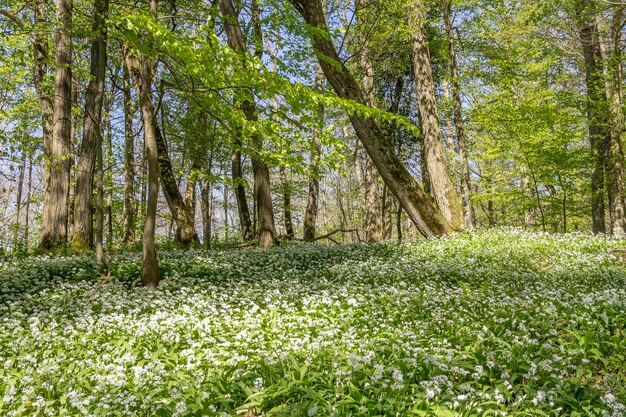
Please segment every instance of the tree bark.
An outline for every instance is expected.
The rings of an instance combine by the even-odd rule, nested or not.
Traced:
[[[426,236],[447,235],[454,230],[434,205],[429,197],[411,175],[395,153],[391,144],[387,139],[383,131],[375,120],[354,113],[349,115],[353,126],[359,138],[384,181],[402,205],[410,218],[422,235]],[[306,23],[319,30],[312,34],[314,48],[320,54],[319,62],[326,77],[338,95],[342,98],[352,100],[361,104],[366,104],[366,100],[352,75],[339,58],[327,29],[322,7],[321,0],[290,0],[303,17]]]
[[[604,190],[605,176],[604,172],[606,148],[605,144],[610,142],[610,132],[608,128],[606,88],[602,72],[602,57],[598,32],[595,7],[591,0],[581,0],[576,4],[579,27],[579,33],[583,51],[586,88],[587,96],[587,116],[591,151],[593,159],[593,167],[591,179],[592,217],[592,232],[601,233],[606,233],[605,216],[605,194]]]
[[[448,43],[449,62],[451,82],[451,94],[453,109],[453,119],[456,130],[456,140],[461,167],[461,192],[463,216],[465,222],[465,226],[472,228],[476,226],[474,210],[471,199],[471,193],[470,174],[464,125],[462,113],[462,106],[460,94],[460,80],[456,55],[456,47],[452,25],[451,14],[452,1],[448,0],[443,8],[444,12],[444,22]]]
[[[93,37],[91,45],[90,79],[85,93],[86,99],[83,127],[83,136],[77,157],[77,165],[75,189],[73,246],[78,249],[83,250],[91,247],[93,242],[93,184],[96,155],[97,151],[98,137],[101,131],[102,112],[105,82],[107,56],[106,51],[107,36],[105,23],[108,13],[108,0],[94,0],[94,4],[92,28]]]
[[[145,153],[147,168],[147,193],[146,212],[142,242],[143,246],[141,279],[144,285],[149,288],[156,288],[159,284],[161,277],[155,245],[155,234],[158,191],[158,163],[157,134],[155,114],[151,95],[150,86],[152,82],[152,64],[148,58],[140,58],[128,52],[125,55],[128,68],[134,83],[141,110],[144,131]]]
[[[425,26],[425,14],[423,0],[413,0],[410,7],[409,16],[409,23],[412,41],[414,75],[417,89],[418,105],[420,115],[423,141],[424,154],[430,185],[430,191],[437,206],[445,218],[453,228],[460,228],[463,224],[463,214],[459,199],[449,175],[445,162],[445,157],[441,130],[438,117],[435,94],[435,86],[433,78]]]
[[[375,166],[368,155],[366,154],[364,168],[365,192],[366,214],[365,219],[366,239],[368,243],[381,241],[383,237],[382,216],[380,190],[378,182],[379,176]],[[365,28],[365,13],[364,9],[367,7],[366,0],[356,0],[355,4],[359,21],[359,35],[360,57],[359,61],[363,83],[363,92],[368,106],[376,108],[376,99],[374,87],[374,79],[373,66],[371,61],[368,37]]]
[[[131,82],[128,68],[124,59],[123,66],[123,90],[124,122],[124,171],[125,175],[124,190],[123,231],[122,241],[127,245],[135,241],[135,214],[136,210],[134,198],[135,176],[134,144],[133,127],[133,115],[134,111],[131,94]]]
[[[257,133],[251,136],[254,153],[252,160],[254,179],[255,208],[258,220],[259,234],[259,247],[268,248],[272,246],[276,234],[271,194],[269,169],[266,164],[260,157],[262,150],[262,139]],[[238,22],[238,17],[230,0],[218,0],[218,4],[224,20],[229,46],[232,50],[242,53],[246,52],[246,41]],[[255,123],[258,119],[256,106],[253,95],[251,90],[246,90],[244,97],[238,104],[248,122]],[[257,38],[256,48],[257,56],[263,51],[259,49]]]
[[[46,159],[46,168],[47,172],[44,194],[43,220],[40,247],[44,251],[63,245],[67,242],[68,201],[70,185],[72,141],[71,131],[72,79],[71,67],[72,59],[71,26],[72,22],[72,0],[58,0],[56,6],[58,25],[56,29],[55,74],[55,87],[52,138]]]

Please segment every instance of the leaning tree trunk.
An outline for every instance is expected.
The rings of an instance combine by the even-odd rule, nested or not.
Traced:
[[[189,246],[193,243],[199,243],[199,239],[196,232],[194,218],[190,208],[186,205],[175,178],[165,139],[162,133],[157,126],[156,131],[156,139],[158,154],[158,164],[162,188],[172,215],[177,227],[175,235],[175,240],[185,246]]]
[[[251,136],[253,150],[258,155],[253,155],[252,160],[254,180],[255,207],[258,219],[259,235],[259,247],[264,248],[271,247],[276,234],[271,194],[269,169],[266,164],[260,157],[262,150],[262,139],[257,133]],[[238,18],[231,0],[218,0],[219,7],[224,18],[229,47],[233,50],[243,54],[246,50],[246,42],[238,22]],[[255,123],[258,119],[256,106],[253,95],[251,90],[246,90],[243,97],[238,104],[248,122]],[[257,39],[257,55],[259,55],[258,38]],[[258,26],[255,30],[259,30]],[[257,33],[257,37],[261,36]]]
[[[460,94],[460,89],[459,74],[456,53],[456,48],[453,30],[452,26],[451,13],[452,0],[448,0],[443,8],[444,12],[444,22],[448,43],[449,63],[450,67],[451,87],[451,94],[453,109],[453,118],[456,129],[456,134],[459,158],[461,163],[461,191],[463,215],[466,227],[476,227],[474,208],[472,207],[471,194],[470,174],[464,124],[462,114],[462,106]]]
[[[370,157],[366,155],[364,168],[365,192],[366,213],[365,220],[366,238],[368,242],[377,242],[383,240],[383,232],[381,202],[378,173]],[[359,21],[360,61],[359,60],[363,84],[364,94],[367,104],[371,107],[376,107],[376,100],[374,86],[374,79],[373,66],[371,61],[368,36],[365,26],[365,16],[366,0],[356,0],[355,4]]]
[[[608,126],[607,114],[608,110],[605,84],[602,72],[602,57],[598,32],[595,7],[591,0],[578,0],[576,13],[579,21],[579,33],[583,51],[586,88],[587,96],[587,114],[590,144],[593,160],[593,167],[591,179],[592,215],[592,229],[594,233],[606,233],[605,216],[604,168],[605,164],[605,143],[610,143],[610,133]]]
[[[71,67],[72,61],[71,25],[72,19],[72,0],[58,0],[56,7],[58,25],[56,29],[55,74],[53,125],[52,138],[46,159],[46,181],[44,193],[43,219],[40,248],[46,250],[65,244],[67,240],[68,202],[70,185],[72,144],[71,129],[72,79]]]
[[[152,102],[150,87],[152,80],[152,64],[148,58],[140,58],[128,52],[125,55],[130,74],[133,79],[141,110],[144,131],[145,153],[145,158],[147,166],[147,186],[148,190],[143,237],[143,249],[141,278],[144,285],[149,288],[156,288],[159,284],[161,277],[155,245],[155,234],[158,191],[158,158],[156,122],[154,108]]]
[[[378,123],[373,119],[354,113],[349,115],[353,126],[359,138],[382,178],[403,207],[411,220],[423,236],[447,235],[454,230],[437,209],[430,198],[410,174],[396,154]],[[366,99],[352,75],[340,59],[331,40],[325,21],[321,0],[290,0],[303,17],[306,23],[319,30],[312,33],[314,48],[319,54],[319,62],[327,79],[341,98],[349,99],[361,104],[366,104]]]
[[[133,107],[131,95],[131,80],[126,62],[123,62],[123,90],[124,122],[124,174],[125,178],[124,187],[123,231],[122,241],[127,245],[135,241],[135,213],[136,211],[134,197],[135,170],[134,149],[133,122]]]
[[[431,194],[443,216],[455,229],[463,226],[463,212],[458,197],[446,166],[443,143],[436,104],[435,89],[425,27],[425,17],[423,0],[413,0],[409,14],[409,22],[412,40],[413,56],[413,67],[415,80],[417,88],[418,103],[423,137],[423,148]]]
[[[99,142],[98,137],[101,133],[101,124],[107,60],[106,47],[106,26],[105,21],[108,14],[108,0],[95,0],[94,4],[92,28],[93,36],[91,47],[91,56],[90,79],[87,87],[83,131],[83,137],[77,157],[77,166],[75,190],[73,244],[78,249],[83,250],[91,247],[93,240],[93,185],[95,162]]]

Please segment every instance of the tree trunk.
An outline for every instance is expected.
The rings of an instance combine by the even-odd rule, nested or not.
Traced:
[[[131,82],[127,64],[123,62],[123,85],[124,129],[125,146],[124,157],[124,171],[125,175],[124,190],[123,229],[123,235],[122,239],[123,243],[129,244],[135,241],[135,218],[134,185],[135,170],[134,149],[133,122],[133,115],[134,111],[131,94]]]
[[[474,210],[471,199],[471,193],[470,174],[464,125],[462,113],[462,104],[460,94],[460,80],[456,55],[456,49],[451,17],[451,13],[452,1],[450,0],[443,6],[444,14],[444,23],[448,42],[451,83],[451,94],[453,109],[453,118],[456,129],[456,139],[459,157],[461,164],[461,192],[463,216],[465,222],[465,226],[472,228],[476,226]]]
[[[25,174],[26,166],[26,158],[27,154],[26,149],[26,145],[23,145],[21,159],[19,170],[19,177],[17,187],[17,192],[15,206],[15,222],[13,231],[13,235],[12,250],[15,252],[19,246],[20,218],[22,202],[23,186]]]
[[[256,154],[252,158],[254,181],[255,207],[258,220],[259,234],[259,247],[264,248],[271,247],[276,234],[271,194],[269,169],[266,164],[260,157],[262,150],[262,139],[257,133],[251,136],[253,149]],[[246,42],[238,22],[238,17],[230,0],[218,0],[219,7],[224,18],[229,47],[233,50],[242,53],[246,52]],[[255,123],[258,119],[256,106],[251,89],[246,91],[243,99],[238,103],[248,122]],[[259,49],[257,40],[256,50],[258,54]]]
[[[388,240],[392,238],[393,225],[394,222],[393,215],[394,198],[387,185],[384,185],[383,190],[383,235],[385,240]],[[388,111],[392,113],[397,114],[399,110],[401,100],[404,87],[404,76],[400,75],[396,80],[392,97]],[[393,147],[395,150],[398,144],[397,137],[397,125],[394,123],[390,123],[387,134],[391,141]]]
[[[97,174],[96,201],[96,225],[95,248],[97,263],[102,276],[106,276],[108,273],[108,266],[105,257],[103,244],[104,226],[104,189],[103,150],[102,131],[100,125],[98,123],[96,134],[96,142],[94,146],[96,153],[96,160],[95,169]]]
[[[56,45],[55,58],[56,66],[52,140],[46,156],[46,167],[47,171],[44,198],[43,219],[40,248],[46,250],[65,244],[67,240],[68,200],[70,184],[71,166],[70,160],[72,149],[71,123],[72,85],[71,65],[72,61],[71,24],[72,20],[72,0],[58,0],[56,7],[58,25],[56,29]]]
[[[44,163],[46,165],[44,169],[44,184],[50,184],[50,179],[51,171],[48,166],[52,150],[53,112],[54,107],[52,96],[45,86],[45,79],[48,72],[48,65],[49,53],[47,31],[49,24],[46,19],[46,9],[47,3],[42,0],[35,0],[33,8],[34,20],[36,28],[31,38],[34,59],[33,68],[33,77],[35,89],[41,114],[42,124]]]
[[[602,72],[602,60],[595,8],[591,0],[581,0],[576,4],[579,23],[579,33],[583,51],[587,99],[587,113],[590,144],[593,160],[593,167],[591,179],[592,217],[592,229],[594,233],[606,233],[605,216],[604,170],[605,162],[605,142],[610,143],[610,132],[608,128],[606,90]]]
[[[624,4],[616,4],[611,22],[610,33],[610,46],[605,53],[606,67],[608,104],[611,108],[610,115],[610,143],[608,160],[610,177],[609,182],[611,234],[621,237],[626,236],[626,222],[624,192],[624,156],[622,136],[624,127],[622,108],[622,60],[621,56],[622,30],[624,22]]]
[[[397,238],[398,242],[401,242],[403,237],[402,232],[402,206],[398,205],[396,213],[396,220]]]
[[[108,0],[94,0],[92,31],[90,79],[85,93],[86,99],[83,127],[83,136],[77,157],[77,165],[74,206],[74,224],[73,243],[74,247],[83,250],[91,247],[93,240],[93,185],[95,162],[97,150],[98,137],[101,127],[102,108],[105,84],[107,54],[106,50],[107,36],[105,23],[108,13]]]
[[[384,181],[402,205],[413,223],[424,236],[446,235],[453,231],[452,227],[435,207],[432,201],[411,175],[395,153],[391,144],[387,139],[383,131],[375,120],[354,113],[349,116],[353,126],[359,138]],[[366,100],[352,75],[339,58],[327,29],[323,12],[321,0],[290,0],[308,24],[319,30],[312,33],[314,47],[319,54],[319,62],[327,79],[341,98],[353,100],[361,104],[366,104]]]
[[[110,115],[112,104],[112,99],[108,101],[105,123],[104,123],[106,130],[107,156],[106,175],[105,179],[106,203],[105,208],[107,231],[107,237],[106,241],[108,247],[111,247],[113,240],[113,212],[112,208],[113,200],[113,166],[114,162],[113,157],[113,152],[112,139],[113,133]]]
[[[200,192],[201,200],[201,207],[203,227],[203,232],[204,246],[207,250],[211,248],[211,232],[212,234],[211,225],[211,213],[210,209],[211,203],[211,182],[208,180],[203,180],[201,186],[201,194]]]
[[[283,215],[284,219],[285,231],[287,238],[292,239],[294,238],[293,224],[292,219],[291,196],[291,190],[289,181],[287,175],[285,166],[280,166],[279,170],[279,174],[280,178],[283,197]]]
[[[156,140],[158,155],[158,164],[162,188],[174,220],[177,226],[175,236],[175,240],[184,246],[188,246],[195,242],[199,244],[199,239],[196,232],[192,214],[189,207],[186,205],[175,178],[169,156],[165,139],[161,130],[157,126],[156,131]]]
[[[229,205],[228,200],[229,196],[228,191],[228,186],[225,181],[223,184],[223,197],[224,219],[224,239],[227,241],[229,238]],[[225,166],[222,166],[222,170],[225,174],[226,171]]]
[[[152,64],[148,58],[140,58],[128,52],[125,55],[128,68],[134,83],[141,110],[144,131],[145,153],[147,168],[147,185],[148,189],[143,237],[143,249],[141,278],[144,285],[149,288],[156,288],[159,284],[161,277],[155,245],[155,234],[158,191],[158,159],[156,122],[154,108],[152,102],[150,87],[152,80]]]
[[[237,204],[241,231],[243,240],[248,241],[253,239],[253,228],[244,185],[245,181],[242,175],[242,169],[241,152],[237,149],[233,149],[231,156],[231,173]],[[235,146],[241,146],[241,141],[237,138],[236,141]]]
[[[382,207],[383,229],[383,239],[387,240],[391,239],[392,235],[393,223],[393,198],[388,188],[385,184],[382,191]]]
[[[413,0],[409,14],[409,23],[412,41],[413,55],[413,67],[415,80],[417,88],[418,106],[420,115],[423,141],[424,154],[430,185],[430,191],[437,206],[445,218],[453,228],[460,228],[463,224],[463,215],[460,203],[446,166],[443,143],[439,122],[435,94],[435,86],[433,78],[425,26],[425,16],[423,0]]]
[[[313,132],[313,146],[311,150],[309,165],[309,178],[307,202],[304,219],[303,234],[303,240],[311,242],[315,239],[320,189],[319,181],[320,171],[319,165],[322,152],[322,146],[320,136],[322,132],[320,128],[316,127]],[[324,87],[323,80],[324,75],[320,66],[316,66],[315,86],[316,90],[322,92]],[[320,104],[319,111],[319,115],[322,126],[324,122],[324,107]]]
[[[28,182],[26,200],[25,212],[24,233],[24,246],[27,251],[29,247],[30,223],[30,210],[31,198],[32,176],[32,160],[29,155],[28,162]]]
[[[106,73],[106,63],[107,59],[106,48],[106,27],[105,23],[108,13],[109,4],[108,0],[94,0],[93,21],[92,25],[93,39],[91,43],[91,65],[89,82],[85,95],[85,115],[83,123],[83,138],[77,158],[76,184],[74,194],[80,198],[74,198],[74,233],[73,244],[75,248],[83,250],[91,247],[93,240],[93,180],[97,148],[97,144],[103,142],[97,138],[101,131],[102,105],[104,94],[104,84]]]
[[[377,171],[369,156],[365,155],[365,173],[364,171],[365,187],[366,213],[365,220],[366,238],[367,242],[377,242],[383,239],[382,213],[381,206],[380,190],[378,182],[379,176]],[[359,21],[359,34],[360,58],[359,62],[363,81],[363,92],[368,106],[376,108],[376,99],[374,87],[374,79],[373,66],[371,61],[368,37],[365,26],[365,16],[366,0],[356,0],[355,4]]]
[[[188,207],[192,217],[192,221],[195,226],[195,217],[197,197],[196,196],[196,189],[198,181],[198,175],[200,168],[197,164],[192,164],[187,179],[184,196],[184,201],[186,206]]]
[[[201,207],[203,227],[203,233],[204,245],[206,249],[211,249],[212,229],[211,225],[212,223],[212,183],[213,149],[213,143],[211,143],[209,152],[207,173],[209,173],[202,182],[201,189]]]

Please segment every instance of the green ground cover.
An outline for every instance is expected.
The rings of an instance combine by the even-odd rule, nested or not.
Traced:
[[[626,243],[601,236],[532,234],[513,229],[461,233],[444,240],[426,240],[403,244],[333,246],[293,244],[271,250],[175,251],[159,253],[165,279],[158,290],[150,292],[137,286],[141,260],[137,254],[116,254],[112,281],[100,282],[93,258],[85,256],[19,258],[0,260],[0,415],[13,416],[233,416],[430,416],[626,416],[626,269],[608,250]]]

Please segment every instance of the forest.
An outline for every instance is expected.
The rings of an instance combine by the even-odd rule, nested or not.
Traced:
[[[624,93],[626,2],[622,0],[187,0],[0,0],[0,416],[581,416],[622,417],[626,415],[626,199],[623,139],[626,131]]]

